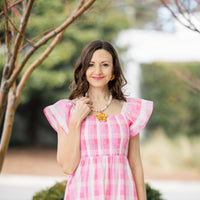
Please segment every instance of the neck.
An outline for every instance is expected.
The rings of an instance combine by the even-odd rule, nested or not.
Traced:
[[[99,101],[104,100],[108,100],[110,96],[110,93],[108,88],[102,88],[104,89],[100,88],[90,88],[92,87],[89,88],[87,93],[90,98],[90,99],[95,101],[97,100]]]

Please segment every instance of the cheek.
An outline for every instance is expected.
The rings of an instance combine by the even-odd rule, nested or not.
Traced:
[[[88,68],[85,73],[86,77],[87,81],[91,73],[91,70]]]
[[[107,73],[110,77],[111,77],[113,73],[114,73],[112,68],[108,70]]]
[[[110,73],[111,75],[114,74],[114,67],[112,67],[114,66],[110,67]]]

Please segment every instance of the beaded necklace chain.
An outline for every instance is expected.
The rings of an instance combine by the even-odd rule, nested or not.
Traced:
[[[95,115],[97,119],[101,122],[102,121],[106,121],[108,116],[108,114],[106,114],[103,112],[111,103],[112,99],[112,95],[111,94],[107,103],[104,107],[100,109],[96,109],[92,107],[91,110],[95,112],[99,112]]]

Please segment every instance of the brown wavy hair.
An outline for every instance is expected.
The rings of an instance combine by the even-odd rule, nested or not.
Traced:
[[[81,54],[76,63],[74,71],[74,81],[72,82],[72,86],[76,85],[75,86],[69,97],[69,99],[74,99],[78,97],[85,96],[85,94],[88,90],[89,88],[89,84],[86,78],[86,71],[89,66],[91,59],[93,54],[96,50],[103,49],[107,51],[112,55],[113,61],[113,74],[115,75],[115,79],[111,81],[109,81],[108,86],[109,90],[111,93],[114,99],[122,100],[126,101],[126,99],[122,91],[122,88],[127,82],[123,74],[122,70],[117,53],[114,48],[109,42],[101,40],[95,40],[85,46],[82,51]]]

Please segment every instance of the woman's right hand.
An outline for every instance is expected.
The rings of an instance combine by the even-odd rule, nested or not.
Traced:
[[[78,98],[72,101],[76,105],[72,114],[71,120],[73,120],[77,122],[81,123],[84,118],[91,112],[92,104],[91,100],[87,97],[82,97]]]

